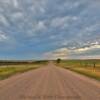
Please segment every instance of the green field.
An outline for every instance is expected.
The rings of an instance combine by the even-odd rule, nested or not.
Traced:
[[[5,65],[7,64],[1,65],[0,66],[0,80],[6,79],[7,78],[11,76],[16,74],[25,72],[31,70],[38,68],[46,63],[47,62],[36,62],[34,63],[30,64],[32,63],[28,64],[19,64],[19,63],[14,65],[10,64],[12,65]]]
[[[100,60],[65,60],[61,61],[59,65],[62,67],[63,67],[72,71],[75,71],[76,72],[90,77],[96,79],[100,81]]]

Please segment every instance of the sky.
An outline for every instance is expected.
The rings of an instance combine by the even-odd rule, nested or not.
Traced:
[[[32,59],[55,59],[59,58],[64,59],[83,59],[90,58],[88,59],[100,58],[100,0],[0,0],[0,59],[25,59],[23,60]]]

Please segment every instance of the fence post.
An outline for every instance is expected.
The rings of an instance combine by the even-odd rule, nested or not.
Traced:
[[[95,72],[96,63],[94,61],[93,66],[93,71]]]

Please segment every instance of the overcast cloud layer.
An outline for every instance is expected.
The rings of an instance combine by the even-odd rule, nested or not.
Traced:
[[[100,58],[100,0],[0,0],[0,59],[51,59],[55,59],[59,57],[64,58]]]

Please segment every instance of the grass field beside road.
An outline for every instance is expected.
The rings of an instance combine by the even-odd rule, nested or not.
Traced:
[[[41,67],[39,66],[46,64],[43,62],[34,62],[36,63],[28,64],[24,64],[10,65],[1,65],[0,68],[0,80],[1,80],[5,79],[11,76],[16,74],[25,72],[31,70],[35,69]]]
[[[63,60],[65,61],[61,61],[60,65],[59,63],[60,66],[70,70],[73,71],[75,71],[76,72],[87,76],[98,80],[100,81],[100,60],[65,60],[67,61]]]

